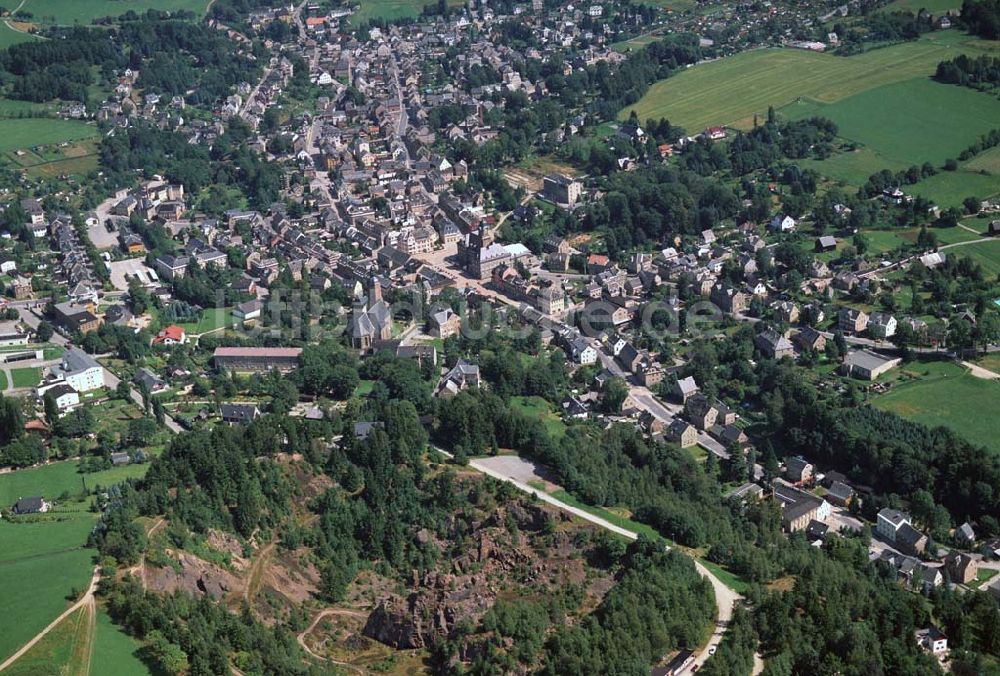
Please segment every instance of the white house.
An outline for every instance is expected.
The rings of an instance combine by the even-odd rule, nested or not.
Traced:
[[[895,334],[897,327],[897,320],[891,314],[880,312],[873,312],[869,318],[868,329],[873,337],[886,339],[891,337]]]
[[[891,543],[895,542],[898,531],[905,525],[910,523],[910,517],[906,513],[890,508],[883,508],[877,514],[876,532],[885,539]]]
[[[78,405],[80,401],[78,392],[65,382],[58,383],[38,388],[37,393],[40,397],[48,395],[53,398],[59,411],[65,411]]]
[[[89,355],[78,348],[70,348],[63,356],[62,363],[51,370],[52,375],[58,380],[62,380],[78,392],[85,392],[100,388],[105,386],[103,367]]]
[[[916,638],[919,645],[934,654],[942,653],[948,650],[947,638],[934,624],[927,627],[916,631]]]
[[[770,224],[771,229],[777,232],[791,232],[795,230],[796,226],[796,220],[789,216],[784,214],[777,214],[772,220]]]
[[[587,341],[582,338],[577,338],[570,343],[570,350],[573,361],[582,365],[590,365],[596,363],[597,359],[597,352],[595,348],[590,345]]]

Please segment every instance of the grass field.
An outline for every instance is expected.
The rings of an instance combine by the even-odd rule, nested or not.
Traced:
[[[25,557],[0,563],[0,589],[2,593],[4,613],[0,617],[0,659],[6,658],[47,625],[69,605],[66,597],[72,589],[85,590],[91,577],[93,550],[77,549],[56,553]]]
[[[983,380],[970,375],[962,366],[945,362],[909,364],[904,370],[917,375],[916,379],[896,382],[890,391],[875,398],[872,403],[877,408],[893,411],[908,419],[921,422],[931,427],[946,426],[973,443],[980,444],[1000,453],[1000,419],[995,414],[995,402],[1000,395],[1000,382]]]
[[[210,308],[202,311],[201,317],[198,322],[180,323],[178,325],[184,328],[187,333],[197,335],[222,328],[231,326],[235,320],[230,309],[214,308]]]
[[[623,120],[633,108],[641,119],[665,117],[692,133],[711,125],[751,126],[754,114],[765,115],[769,105],[779,108],[802,98],[829,104],[881,86],[932,75],[939,61],[953,58],[963,52],[975,55],[997,50],[996,44],[973,40],[955,31],[944,31],[930,34],[921,40],[876,50],[850,57],[788,49],[764,49],[743,53],[695,66],[677,75],[654,84],[641,100],[621,113]]]
[[[0,153],[5,153],[12,150],[28,148],[39,145],[45,145],[94,137],[99,133],[95,125],[77,121],[43,118],[26,118],[22,119],[0,119]]]
[[[65,491],[73,495],[81,494],[84,484],[89,488],[112,485],[128,478],[143,476],[149,464],[121,466],[95,473],[81,474],[77,472],[78,461],[70,460],[53,463],[39,467],[17,471],[0,475],[0,508],[9,508],[18,498],[26,496],[41,496],[48,500],[55,499]]]
[[[995,127],[1000,119],[1000,100],[971,89],[938,83],[925,77],[918,77],[869,89],[831,103],[815,101],[801,101],[782,108],[781,113],[796,119],[818,115],[832,120],[838,125],[840,137],[863,144],[878,154],[883,167],[893,163],[907,166],[928,161],[939,166]]]
[[[83,548],[98,515],[88,511],[89,499],[81,495],[85,480],[87,487],[106,486],[144,474],[149,465],[132,465],[90,474],[77,474],[77,461],[66,461],[0,475],[0,508],[7,509],[20,497],[41,496],[54,505],[48,513],[15,521],[0,520],[0,596],[5,611],[0,617],[0,660],[9,655],[43,628],[67,606],[66,597],[72,589],[83,590],[90,579],[95,551]],[[99,673],[131,673],[127,672],[94,672]],[[65,492],[68,499],[60,499]]]
[[[895,0],[884,8],[884,11],[905,11],[913,13],[918,13],[921,9],[925,9],[933,14],[939,14],[949,10],[960,9],[962,5],[961,0]]]
[[[989,278],[994,278],[1000,274],[1000,240],[995,240],[958,247],[947,250],[948,255],[957,256],[962,256],[971,258],[981,265],[985,274]]]
[[[100,610],[97,614],[97,626],[91,663],[91,673],[95,675],[102,674],[121,674],[131,676],[146,676],[153,673],[139,657],[139,644],[119,628],[104,611]]]
[[[360,8],[351,17],[349,22],[353,25],[358,25],[366,21],[376,18],[391,20],[409,17],[417,17],[423,7],[434,3],[436,0],[360,0]],[[448,0],[448,6],[453,7],[461,7],[464,3],[460,0]]]
[[[36,41],[41,38],[13,29],[6,21],[0,22],[0,49],[5,49],[12,45],[30,41]]]
[[[41,369],[36,367],[29,367],[25,368],[16,368],[11,370],[12,384],[14,388],[32,388],[37,386],[41,379]]]
[[[555,436],[565,435],[566,425],[558,414],[552,411],[552,407],[545,399],[535,396],[516,396],[510,398],[510,404],[512,408],[521,412],[530,417],[534,417],[541,421],[550,435]]]
[[[81,608],[66,618],[3,673],[9,676],[69,676],[84,675],[88,673],[85,663],[92,638],[91,633],[91,624],[86,608]]]
[[[26,0],[21,4],[22,10],[32,12],[34,22],[68,25],[79,23],[88,25],[93,19],[108,16],[118,16],[130,10],[140,14],[149,9],[156,9],[164,11],[188,10],[200,15],[204,13],[209,0]]]

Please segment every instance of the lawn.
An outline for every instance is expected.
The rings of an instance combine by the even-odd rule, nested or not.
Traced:
[[[197,322],[179,323],[178,325],[185,329],[186,332],[193,335],[198,335],[230,326],[235,321],[231,309],[225,308],[209,308],[203,310],[200,318]]]
[[[373,380],[360,380],[353,394],[360,397],[368,396],[372,392],[375,381]]]
[[[140,645],[116,625],[112,621],[105,611],[101,610],[97,613],[97,627],[91,662],[91,673],[96,675],[101,674],[127,674],[131,676],[145,676],[153,673],[150,669],[139,657]]]
[[[41,369],[37,367],[27,367],[25,368],[16,368],[11,370],[12,383],[14,388],[34,388],[41,382]]]
[[[712,125],[729,125],[747,128],[751,126],[754,114],[764,116],[769,106],[780,108],[801,99],[828,104],[886,85],[932,75],[939,61],[953,58],[962,52],[978,55],[990,51],[992,43],[969,39],[955,30],[932,33],[920,40],[849,57],[790,49],[765,49],[746,52],[696,66],[653,85],[638,103],[620,112],[624,120],[634,108],[641,120],[664,117],[693,133]]]
[[[931,427],[942,426],[949,427],[969,441],[986,447],[1000,453],[1000,419],[995,414],[995,402],[1000,394],[1000,382],[983,380],[972,376],[960,365],[945,362],[912,363],[903,370],[918,376],[915,380],[898,380],[888,392],[875,398],[872,403],[877,408],[893,411],[905,418],[926,424]]]
[[[66,674],[88,674],[85,662],[89,653],[91,637],[91,623],[86,608],[80,608],[61,622],[48,634],[4,672],[6,676],[62,676]]]
[[[781,109],[782,114],[795,119],[820,116],[830,119],[838,125],[841,137],[864,145],[873,150],[883,161],[883,166],[892,163],[909,165],[929,162],[938,167],[995,127],[1000,119],[1000,100],[969,88],[941,84],[926,77],[920,76],[867,89],[831,102],[812,100],[798,101]],[[856,178],[863,181],[871,172]]]
[[[8,386],[6,374],[4,371],[0,371],[0,392],[5,391]]]
[[[108,16],[119,16],[130,10],[141,14],[150,9],[165,11],[187,10],[202,15],[205,11],[208,0],[26,0],[22,3],[21,8],[32,13],[34,21],[42,23],[52,23],[64,25],[80,24],[89,24],[93,19]]]
[[[26,558],[50,555],[81,548],[86,542],[87,538],[97,519],[97,514],[78,511],[52,514],[29,522],[15,523],[8,521],[0,522],[0,539],[3,543],[3,547],[0,551],[0,566]]]
[[[558,414],[553,412],[549,402],[538,396],[516,396],[511,398],[510,404],[512,408],[528,416],[540,420],[549,434],[555,437],[564,436],[566,425]]]
[[[883,11],[903,11],[910,12],[915,14],[923,8],[935,15],[943,13],[949,10],[961,9],[962,4],[961,0],[894,0],[885,7]]]
[[[98,132],[95,125],[77,121],[45,118],[26,118],[22,119],[0,119],[0,154],[12,150],[77,140],[95,136]]]

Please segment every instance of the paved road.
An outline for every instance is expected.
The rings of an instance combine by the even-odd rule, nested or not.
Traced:
[[[632,540],[637,539],[637,535],[631,531],[616,525],[600,517],[578,508],[567,504],[549,494],[539,491],[493,466],[487,461],[473,459],[468,463],[470,467],[498,480],[510,483],[523,492],[536,496],[540,500],[602,528]],[[709,581],[713,588],[717,610],[717,619],[713,633],[708,642],[694,660],[684,671],[692,670],[704,664],[713,648],[717,648],[722,641],[732,616],[734,605],[744,597],[723,584],[716,576],[698,561],[694,560],[697,571]],[[437,451],[448,457],[453,457],[442,449],[435,447]]]

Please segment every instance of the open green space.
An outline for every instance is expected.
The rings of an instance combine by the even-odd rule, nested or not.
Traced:
[[[948,362],[917,362],[905,366],[903,375],[910,374],[915,378],[897,380],[889,391],[874,398],[872,402],[875,407],[895,412],[905,418],[926,424],[931,427],[945,426],[970,441],[1000,453],[1000,417],[995,416],[995,403],[1000,394],[1000,382],[986,380],[974,377],[959,365]]]
[[[79,121],[45,118],[25,118],[21,119],[0,119],[0,154],[12,150],[29,148],[33,146],[73,141],[95,136],[98,132],[96,126]]]
[[[8,384],[6,374],[4,371],[0,371],[0,392],[7,390]]]
[[[202,311],[202,314],[197,322],[179,323],[178,325],[185,329],[186,333],[197,335],[231,326],[235,319],[230,308],[210,308]]]
[[[77,472],[78,462],[74,460],[67,460],[33,468],[20,470],[0,475],[0,508],[7,509],[20,497],[40,496],[50,501],[55,499],[65,492],[73,496],[80,494],[85,486],[90,489],[96,486],[109,486],[127,479],[144,475],[149,464],[119,466],[99,472],[82,474]]]
[[[929,162],[938,166],[974,142],[983,134],[995,128],[1000,120],[1000,100],[969,88],[942,84],[921,76],[868,89],[832,102],[803,100],[782,108],[781,113],[795,119],[822,115],[838,124],[840,136],[871,148],[880,158],[908,165]]]
[[[5,20],[0,23],[0,49],[5,49],[10,46],[24,42],[40,40],[40,38],[30,34],[16,30],[12,27]]]
[[[0,522],[0,536],[3,546],[0,550],[0,567],[6,563],[32,557],[40,557],[83,547],[97,519],[97,515],[89,512],[51,512],[35,517],[19,517],[17,522],[8,521]]]
[[[511,408],[541,421],[548,432],[554,436],[561,436],[565,434],[566,426],[560,416],[553,411],[548,401],[538,396],[515,396],[510,399]]]
[[[90,633],[90,623],[86,608],[81,608],[67,617],[4,672],[8,676],[58,676],[82,674],[88,673],[84,662],[88,657],[91,638]]]
[[[36,367],[28,367],[24,368],[16,368],[11,370],[12,383],[14,388],[32,388],[37,386],[41,379],[41,369]]]
[[[21,9],[33,14],[32,21],[45,24],[71,25],[76,24],[89,24],[94,19],[109,16],[117,17],[131,10],[137,13],[143,13],[150,9],[165,11],[187,10],[202,15],[205,11],[209,0],[25,0],[21,5]]]
[[[91,662],[91,674],[126,674],[130,676],[144,676],[154,673],[140,658],[140,645],[117,626],[104,610],[99,610],[97,614],[97,625]]]
[[[985,274],[988,278],[1000,275],[1000,240],[993,240],[955,247],[948,249],[946,253],[951,256],[969,257],[981,265]]]
[[[961,9],[962,4],[961,0],[894,0],[884,8],[884,11],[903,11],[916,13],[923,9],[934,14],[940,14],[948,11]]]
[[[17,560],[0,562],[0,589],[2,593],[4,611],[0,616],[0,661],[10,655],[23,645],[68,607],[67,595],[74,589],[82,592],[87,586],[92,575],[92,559],[95,550],[73,549],[66,551],[38,556],[27,556]]]
[[[359,7],[351,16],[350,21],[351,25],[359,25],[364,22],[374,19],[394,20],[411,17],[418,17],[422,7],[435,3],[435,0],[360,0]],[[461,7],[464,3],[460,0],[448,0],[448,6],[453,7]]]
[[[641,120],[664,117],[693,133],[711,125],[728,125],[747,128],[751,126],[754,114],[765,115],[769,105],[778,108],[802,99],[829,104],[881,86],[932,75],[940,61],[953,58],[962,52],[978,55],[996,50],[996,44],[975,40],[954,30],[931,33],[917,41],[884,48],[849,57],[791,49],[765,49],[752,51],[701,64],[654,84],[638,102],[622,111],[621,117],[625,119],[634,108]]]

